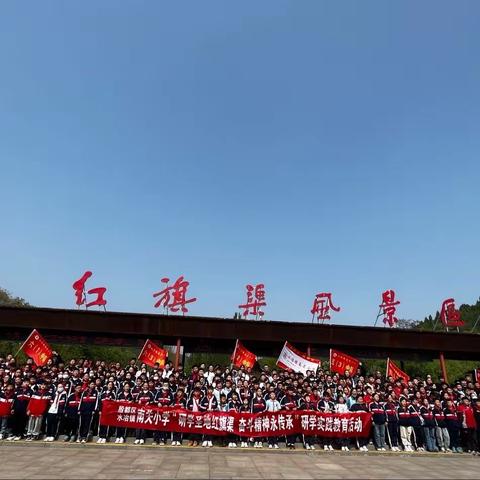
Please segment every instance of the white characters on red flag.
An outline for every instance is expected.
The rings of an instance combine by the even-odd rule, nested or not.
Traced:
[[[256,319],[263,318],[264,314],[261,308],[267,305],[266,302],[266,297],[265,288],[264,284],[260,284],[254,285],[249,284],[246,286],[247,294],[247,300],[245,304],[239,305],[239,309],[243,309],[243,315],[246,319],[249,315],[253,315]]]
[[[394,290],[390,289],[382,293],[382,302],[379,307],[382,309],[384,318],[383,317],[383,322],[391,327],[394,327],[398,321],[397,317],[395,316],[396,310],[396,306],[400,304],[400,301],[395,301],[395,294]]]
[[[309,371],[315,374],[321,362],[317,359],[310,357],[297,349],[287,342],[285,342],[284,346],[276,363],[281,368],[301,373],[304,375]]]
[[[166,277],[161,279],[162,283],[166,284],[166,287],[162,290],[153,294],[154,298],[160,297],[155,304],[155,308],[163,307],[167,314],[169,311],[176,312],[181,310],[183,315],[188,312],[187,305],[196,301],[196,298],[186,299],[187,291],[190,283],[184,279],[184,276],[180,276],[170,287],[169,283],[170,279]]]
[[[311,312],[313,316],[312,321],[314,320],[316,316],[318,322],[323,322],[331,319],[330,313],[330,309],[336,312],[340,312],[340,307],[336,307],[333,303],[332,298],[332,293],[322,292],[323,293],[318,293],[315,297],[313,305]]]

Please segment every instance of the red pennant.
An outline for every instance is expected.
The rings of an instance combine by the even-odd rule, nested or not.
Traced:
[[[168,351],[160,347],[153,342],[147,339],[138,358],[139,361],[146,364],[151,367],[154,367],[157,362],[163,369],[165,365],[168,355]]]
[[[333,372],[339,373],[343,375],[347,370],[353,376],[357,371],[360,361],[354,357],[348,355],[344,353],[337,350],[331,349],[330,352],[330,371]]]
[[[233,365],[239,368],[243,365],[247,368],[253,368],[257,360],[257,356],[244,347],[242,343],[238,340],[237,340],[235,348],[231,358]]]
[[[410,379],[409,375],[408,375],[403,371],[389,358],[387,360],[387,364],[386,377],[393,377],[394,381],[398,379],[402,379],[407,383],[408,383]]]
[[[52,355],[52,349],[46,341],[35,328],[30,335],[24,343],[21,348],[25,354],[33,359],[34,363],[38,366],[43,366],[48,360]]]

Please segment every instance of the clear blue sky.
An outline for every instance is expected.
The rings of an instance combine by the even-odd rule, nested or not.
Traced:
[[[246,282],[265,282],[267,293],[266,319],[307,320],[315,293],[329,290],[342,311],[334,317],[337,323],[373,324],[383,289],[395,288],[400,302],[398,317],[418,319],[438,309],[442,300],[453,295],[459,304],[475,302],[480,294],[479,225],[480,187],[480,1],[317,1],[168,2],[126,1],[3,2],[0,17],[0,199],[2,207],[0,285],[38,306],[74,307],[72,282],[88,268],[95,273],[88,286],[106,285],[109,310],[154,312],[152,295],[163,277],[184,274],[191,283],[191,294],[200,300],[189,309],[195,315],[231,316],[244,299]]]

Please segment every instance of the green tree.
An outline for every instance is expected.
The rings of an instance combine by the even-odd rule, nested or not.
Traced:
[[[26,307],[30,307],[31,305],[22,298],[18,297],[14,297],[11,293],[4,289],[0,287],[0,306],[7,306]]]

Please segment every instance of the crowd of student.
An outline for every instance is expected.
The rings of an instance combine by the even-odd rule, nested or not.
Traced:
[[[23,365],[18,364],[13,356],[0,357],[0,402],[8,402],[11,406],[10,414],[0,418],[0,439],[7,441],[33,440],[76,442],[84,443],[96,437],[98,443],[123,443],[131,436],[134,444],[143,444],[151,434],[153,445],[165,445],[169,440],[175,447],[187,442],[192,446],[212,447],[214,442],[229,447],[263,447],[278,448],[284,441],[287,448],[295,448],[295,443],[300,441],[307,450],[319,446],[325,450],[356,448],[367,452],[370,439],[377,450],[447,452],[460,452],[478,453],[480,446],[480,386],[470,375],[450,385],[441,380],[436,384],[429,375],[425,379],[415,378],[406,383],[400,379],[384,378],[380,372],[368,375],[361,368],[354,376],[335,374],[319,369],[316,375],[273,370],[266,366],[255,374],[250,369],[199,365],[186,373],[181,366],[175,370],[170,362],[163,368],[156,367],[149,369],[132,359],[127,366],[85,359],[64,361],[55,353],[44,367],[36,367],[30,359]],[[327,412],[370,411],[373,419],[372,438],[347,439],[310,436],[258,439],[205,436],[166,432],[107,427],[98,424],[104,399],[128,400],[142,405],[175,406],[194,411],[225,411],[254,412],[288,410],[315,410]],[[48,399],[47,411],[40,416],[28,410],[31,398]]]

